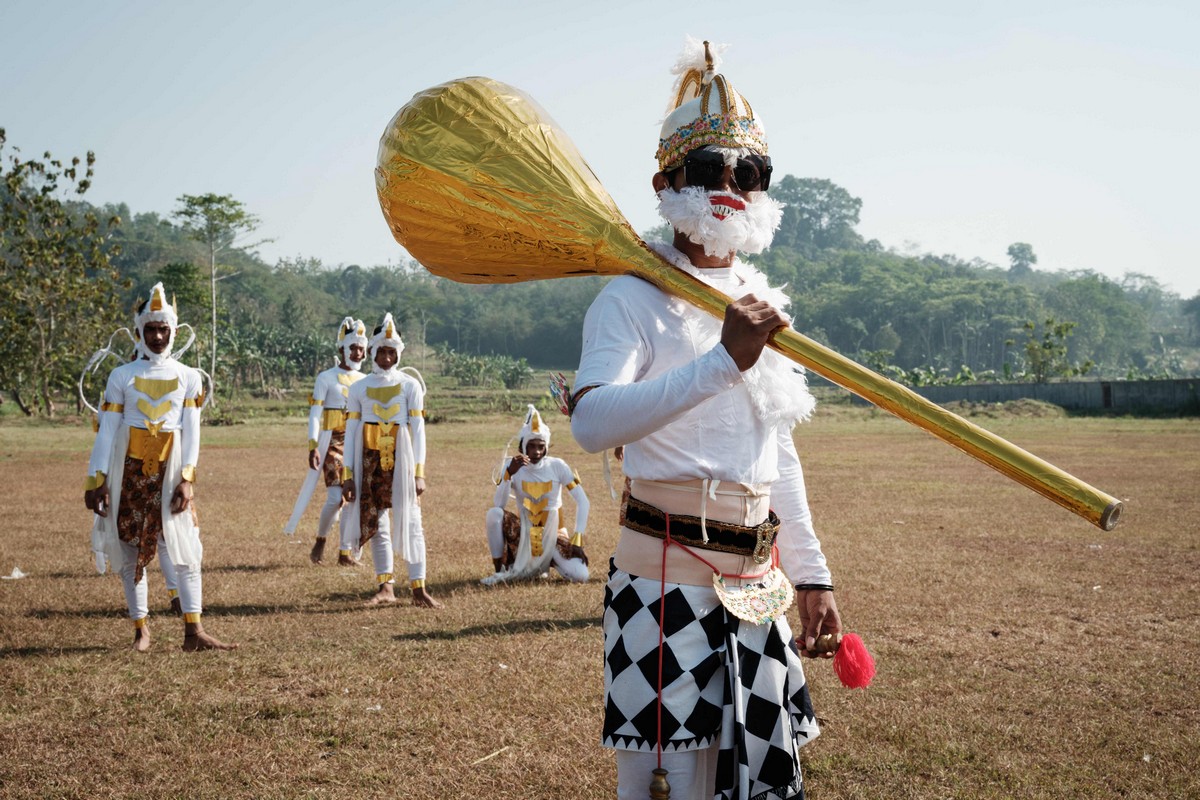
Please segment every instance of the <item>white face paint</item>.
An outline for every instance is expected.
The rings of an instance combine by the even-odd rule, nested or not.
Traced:
[[[768,247],[781,222],[784,205],[763,192],[752,192],[747,200],[724,190],[709,190],[696,186],[687,186],[678,191],[668,188],[658,192],[660,214],[672,227],[703,247],[706,255],[721,257],[736,252],[751,254],[759,253]]]

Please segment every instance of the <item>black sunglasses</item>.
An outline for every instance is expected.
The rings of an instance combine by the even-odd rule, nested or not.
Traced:
[[[712,189],[717,188],[721,181],[726,165],[724,157],[719,151],[697,150],[690,153],[685,157],[683,167],[687,184]],[[739,158],[732,172],[734,184],[742,191],[768,191],[771,174],[773,170],[769,156],[752,155],[744,158]]]

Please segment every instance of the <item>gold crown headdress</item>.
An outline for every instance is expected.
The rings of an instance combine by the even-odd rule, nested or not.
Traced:
[[[765,130],[748,102],[723,75],[715,73],[726,45],[712,45],[707,41],[701,42],[689,36],[686,40],[684,50],[672,71],[678,76],[661,132],[656,156],[660,170],[666,171],[680,166],[688,152],[709,145],[764,155],[768,153]]]

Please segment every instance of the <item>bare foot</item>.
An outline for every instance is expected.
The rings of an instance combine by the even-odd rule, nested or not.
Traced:
[[[177,596],[170,599],[170,609],[171,613],[177,616],[181,616],[183,612],[182,611],[180,598]]]
[[[238,648],[238,644],[228,644],[220,641],[203,631],[200,631],[194,634],[185,635],[182,650],[189,652],[194,652],[208,650],[234,650]]]
[[[310,553],[310,559],[312,563],[318,565],[322,563],[323,555],[326,542],[326,538],[317,538]]]
[[[440,608],[444,605],[431,596],[424,587],[412,590],[413,600],[415,606],[429,608]]]
[[[393,585],[389,583],[383,583],[375,594],[364,605],[370,607],[395,603],[396,601]]]
[[[349,555],[343,554],[339,554],[337,565],[343,567],[355,567],[362,566],[360,562]]]
[[[148,624],[141,627],[135,628],[135,634],[133,642],[133,648],[135,652],[147,652],[150,648],[151,642]]]

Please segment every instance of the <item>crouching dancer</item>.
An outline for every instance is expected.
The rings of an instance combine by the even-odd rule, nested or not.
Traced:
[[[590,505],[578,478],[563,459],[549,457],[550,431],[534,406],[530,405],[518,439],[519,453],[508,463],[502,464],[494,499],[494,506],[486,513],[485,526],[495,573],[481,581],[486,585],[541,576],[552,566],[569,582],[584,582],[588,581],[588,559],[582,547]],[[561,523],[562,492],[565,488],[576,504],[574,534],[570,537]],[[515,497],[519,516],[505,509],[509,496]]]
[[[203,382],[199,372],[170,357],[178,323],[175,309],[167,302],[161,282],[153,287],[149,300],[138,309],[135,320],[139,358],[114,369],[109,375],[100,416],[100,427],[92,450],[85,487],[85,505],[101,518],[101,536],[106,557],[123,582],[129,617],[135,626],[134,649],[141,652],[150,649],[146,568],[160,547],[166,547],[176,579],[184,620],[183,650],[234,649],[238,645],[223,643],[205,631],[201,622],[202,604],[201,562],[203,553],[193,495],[200,434],[200,410],[203,403]]]

